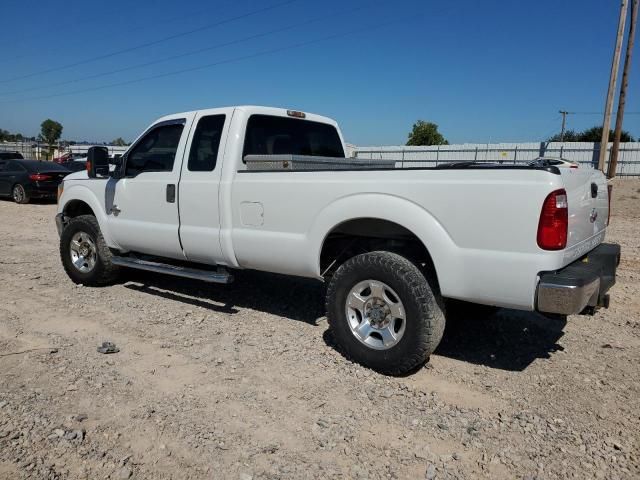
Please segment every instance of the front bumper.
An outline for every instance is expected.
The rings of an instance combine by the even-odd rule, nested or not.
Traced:
[[[567,315],[592,312],[599,307],[608,307],[609,297],[606,292],[615,284],[616,270],[620,260],[620,246],[616,244],[601,244],[581,259],[572,263],[558,271],[541,273],[538,283],[536,305],[539,312]]]
[[[62,232],[63,231],[66,224],[66,219],[63,213],[57,213],[55,217],[56,226],[58,233],[59,236],[61,236]]]

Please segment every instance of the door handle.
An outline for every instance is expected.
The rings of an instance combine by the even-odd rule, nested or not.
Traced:
[[[167,184],[166,189],[166,201],[169,203],[175,203],[176,197],[176,188],[175,184]]]

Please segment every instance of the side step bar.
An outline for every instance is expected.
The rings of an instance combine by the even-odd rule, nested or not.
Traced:
[[[132,257],[128,257],[112,256],[112,262],[114,265],[170,275],[213,283],[228,284],[233,281],[233,276],[223,268],[219,267],[217,272],[173,265],[150,261]]]

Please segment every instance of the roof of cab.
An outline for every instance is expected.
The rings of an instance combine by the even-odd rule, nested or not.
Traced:
[[[164,116],[156,120],[155,122],[173,119],[192,114],[212,114],[221,113],[224,111],[241,110],[249,114],[262,114],[282,116],[289,116],[287,112],[292,111],[297,111],[305,113],[305,119],[320,122],[331,124],[337,127],[337,122],[331,118],[316,114],[296,109],[290,109],[278,107],[261,106],[253,105],[239,105],[237,106],[231,106],[211,108],[175,113]]]

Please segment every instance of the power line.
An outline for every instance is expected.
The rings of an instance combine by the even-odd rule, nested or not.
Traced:
[[[74,91],[15,100],[2,101],[0,104],[14,103],[24,101],[39,100],[90,92],[147,81],[210,68],[226,64],[234,63],[267,55],[295,49],[322,42],[388,26],[402,21],[405,17],[401,17],[400,19],[356,29],[311,40],[266,50],[247,55],[232,58],[211,63],[188,68],[171,71],[160,74],[143,77],[126,81],[113,83]],[[416,15],[408,17],[409,21],[418,19],[421,17]]]
[[[299,22],[275,29],[234,40],[213,45],[147,62],[137,64],[105,72],[75,78],[60,82],[13,91],[1,93],[0,96],[8,96],[60,86],[66,85],[100,77],[128,71],[198,54],[209,51],[242,43],[280,33],[304,26],[319,22],[338,15],[347,15],[371,7],[371,4],[364,4],[350,9],[339,11],[326,15]]]
[[[210,5],[206,8],[192,11],[187,14],[176,17],[166,18],[148,23],[135,22],[127,27],[129,30],[147,27],[157,28],[158,25],[163,25],[169,23],[174,23],[176,19],[185,18],[192,18],[209,11],[213,8],[218,9],[222,6],[235,2],[233,0],[228,0],[217,5]],[[21,40],[46,37],[51,38],[51,31],[40,30],[35,32],[29,33],[22,32],[20,36]],[[72,27],[78,23],[77,20],[71,19],[67,17],[61,26],[60,22],[56,24],[56,31],[62,31],[66,28]],[[11,57],[6,57],[6,61],[10,61],[39,55],[43,55],[41,50],[36,53],[32,53],[22,54]],[[104,11],[98,15],[102,18],[114,13],[121,13],[121,7]],[[138,18],[134,16],[133,18]]]
[[[119,55],[125,53],[127,53],[162,43],[178,38],[209,29],[272,10],[294,3],[301,0],[286,0],[276,4],[254,10],[244,14],[229,18],[210,24],[183,32],[175,34],[159,39],[94,57],[89,58],[61,66],[35,72],[29,74],[6,79],[0,80],[0,84],[2,84],[33,77],[66,69]]]
[[[593,111],[595,112],[567,112],[567,113],[575,115],[602,115],[605,113],[601,111],[597,112]],[[640,111],[636,112],[625,112],[625,115],[633,114],[636,115],[640,114]]]

